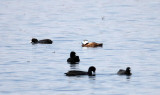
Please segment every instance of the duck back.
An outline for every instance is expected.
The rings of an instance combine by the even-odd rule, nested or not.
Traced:
[[[69,58],[68,57],[67,62],[76,63],[76,62],[80,62],[79,56],[74,56],[76,57]]]
[[[124,75],[125,74],[125,70],[120,69],[117,73],[119,75]]]
[[[45,44],[52,44],[53,43],[52,40],[48,39],[42,39],[44,40],[39,40],[38,43]]]
[[[65,72],[66,76],[71,76],[84,75],[88,75],[88,72],[81,71],[71,70],[73,71],[68,71],[66,74]]]
[[[87,44],[82,44],[82,47],[102,47],[104,45],[101,43],[92,42]]]

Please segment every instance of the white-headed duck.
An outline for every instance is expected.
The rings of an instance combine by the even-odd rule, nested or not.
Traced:
[[[66,76],[75,76],[82,75],[95,76],[95,74],[96,68],[94,66],[90,66],[92,67],[89,67],[88,72],[84,71],[73,70],[69,71],[66,73],[65,72]]]
[[[32,38],[31,43],[34,44],[39,44],[37,43],[44,44],[52,44],[53,43],[52,40],[48,39],[39,40],[35,38]]]
[[[89,40],[83,40],[82,43],[82,47],[102,47],[103,45],[103,43],[90,42],[87,41]]]

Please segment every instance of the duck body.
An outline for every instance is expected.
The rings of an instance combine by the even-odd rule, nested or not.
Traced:
[[[87,41],[89,40],[84,40],[82,43],[82,47],[102,47],[103,45],[103,43],[90,42]]]
[[[91,43],[83,44],[82,43],[82,47],[102,47],[104,45],[102,43],[90,42]]]
[[[48,39],[39,40],[35,38],[32,38],[31,43],[34,44],[39,44],[37,43],[42,44],[52,44],[53,43],[52,40]]]
[[[80,62],[79,56],[74,56],[76,57],[69,58],[68,57],[67,62],[73,63]]]
[[[132,75],[131,70],[130,72],[130,67],[127,67],[126,70],[121,69],[116,73],[119,75]]]
[[[80,62],[79,56],[76,56],[76,54],[73,50],[70,54],[70,58],[67,59],[67,63],[68,62],[72,64],[77,64],[75,63]]]
[[[72,71],[68,71],[66,74],[65,72],[66,76],[73,76],[84,75],[88,75],[88,72],[81,71],[71,70]]]
[[[92,67],[89,67],[88,72],[75,70],[68,71],[66,74],[65,72],[66,76],[75,76],[82,75],[95,76],[95,74],[96,68],[94,66],[90,66]]]

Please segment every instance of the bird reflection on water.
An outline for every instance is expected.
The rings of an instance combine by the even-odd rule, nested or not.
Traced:
[[[79,69],[79,64],[70,64],[70,69]]]

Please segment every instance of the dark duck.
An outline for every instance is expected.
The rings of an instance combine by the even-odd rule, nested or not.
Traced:
[[[102,47],[103,45],[103,43],[90,42],[87,41],[89,40],[83,40],[82,43],[82,47]]]
[[[68,62],[72,64],[79,62],[80,62],[79,56],[76,56],[76,54],[73,50],[70,54],[70,58],[67,59],[67,63]]]
[[[116,73],[119,75],[129,75],[127,76],[132,75],[130,68],[131,67],[127,67],[126,70],[121,69]]]
[[[66,73],[65,72],[66,76],[77,76],[82,75],[95,76],[95,74],[96,68],[94,66],[90,66],[88,70],[88,72],[84,71],[73,70],[69,71]]]
[[[32,38],[31,43],[34,44],[39,44],[37,43],[44,44],[52,44],[53,43],[52,40],[48,39],[39,40],[35,38]]]

